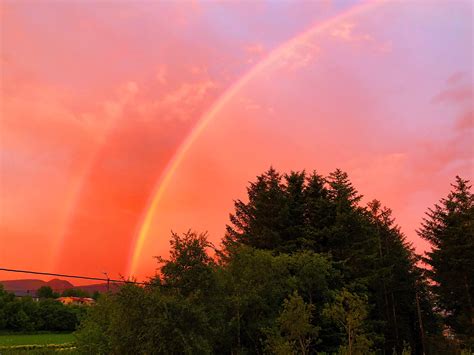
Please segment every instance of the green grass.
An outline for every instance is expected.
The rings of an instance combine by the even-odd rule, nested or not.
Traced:
[[[74,342],[74,336],[70,333],[42,333],[38,334],[8,334],[0,335],[0,346],[6,346],[29,345],[36,345],[59,344],[70,343]]]

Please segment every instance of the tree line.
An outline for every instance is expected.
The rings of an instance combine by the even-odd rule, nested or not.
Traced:
[[[70,288],[63,291],[62,293],[56,292],[49,286],[41,286],[36,292],[36,296],[39,298],[50,298],[55,299],[61,297],[71,297],[92,298],[95,300],[97,300],[99,296],[99,292],[95,291],[91,294],[88,292],[79,288]]]
[[[0,283],[0,332],[25,332],[48,331],[75,331],[81,319],[86,312],[83,306],[74,306],[70,305],[66,306],[53,298],[55,296],[49,285],[39,291],[39,296],[44,297],[35,302],[32,297],[17,297],[12,293],[5,291]]]
[[[247,187],[248,201],[237,200],[225,235],[219,248],[208,242],[207,235],[190,231],[182,235],[172,233],[168,260],[158,256],[159,270],[146,287],[126,285],[115,294],[103,295],[82,322],[77,333],[78,349],[86,353],[109,354],[137,353],[148,354],[260,354],[264,353],[283,354],[429,354],[470,352],[474,343],[474,317],[472,305],[474,261],[473,228],[473,199],[468,181],[457,177],[450,194],[429,210],[417,233],[434,247],[423,257],[418,255],[394,221],[391,210],[376,199],[363,206],[359,194],[344,171],[337,170],[325,177],[316,173],[296,172],[281,174],[271,167]]]

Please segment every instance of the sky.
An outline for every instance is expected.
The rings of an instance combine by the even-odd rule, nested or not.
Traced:
[[[376,197],[391,209],[403,232],[421,254],[429,246],[415,234],[426,210],[449,192],[454,176],[473,178],[473,3],[467,0],[441,1],[246,1],[46,1],[6,0],[0,4],[1,58],[0,115],[0,267],[92,276],[135,277],[141,280],[155,273],[157,264],[153,256],[168,254],[170,232],[207,231],[212,242],[219,245],[235,199],[246,199],[246,185],[271,165],[280,171],[303,170],[327,174],[337,168],[347,171],[355,187],[364,195],[364,203]],[[19,278],[15,274],[0,273],[0,279]]]

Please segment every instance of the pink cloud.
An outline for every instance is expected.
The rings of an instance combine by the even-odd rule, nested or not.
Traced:
[[[437,103],[461,103],[471,101],[473,97],[473,90],[471,86],[464,86],[460,87],[454,88],[449,88],[442,91],[432,98],[432,102]]]
[[[446,82],[448,85],[452,85],[456,84],[461,81],[466,77],[466,73],[464,72],[455,72],[448,78]]]
[[[317,58],[320,55],[321,49],[317,44],[310,40],[307,40],[296,43],[290,48],[283,53],[274,64],[282,70],[286,71],[287,74],[307,67],[313,63]]]
[[[253,56],[258,56],[262,55],[265,51],[263,44],[259,43],[254,43],[248,45],[244,48],[247,53]]]
[[[460,131],[469,130],[474,128],[474,115],[473,111],[470,111],[460,116],[456,123],[456,129]]]
[[[196,111],[194,110],[205,100],[214,96],[213,94],[218,87],[217,83],[209,79],[197,82],[184,83],[155,101],[154,104],[157,110],[163,113],[165,118],[169,120],[174,119],[182,121],[187,121],[193,118]]]
[[[373,40],[372,36],[366,33],[362,33],[357,31],[355,31],[356,27],[355,23],[351,22],[344,22],[339,24],[332,29],[330,33],[332,37],[341,40],[345,42],[358,42],[371,41]]]

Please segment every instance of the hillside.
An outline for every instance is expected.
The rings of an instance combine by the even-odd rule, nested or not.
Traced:
[[[10,280],[0,281],[0,284],[3,284],[5,290],[13,293],[18,296],[24,296],[29,295],[34,296],[38,289],[43,286],[49,286],[56,292],[60,293],[67,289],[76,288],[86,291],[91,294],[96,291],[101,292],[107,292],[107,284],[105,283],[77,286],[66,280],[58,279],[54,279],[47,281],[36,279],[19,279],[17,280]],[[112,290],[117,288],[117,286],[111,283],[110,288]]]

